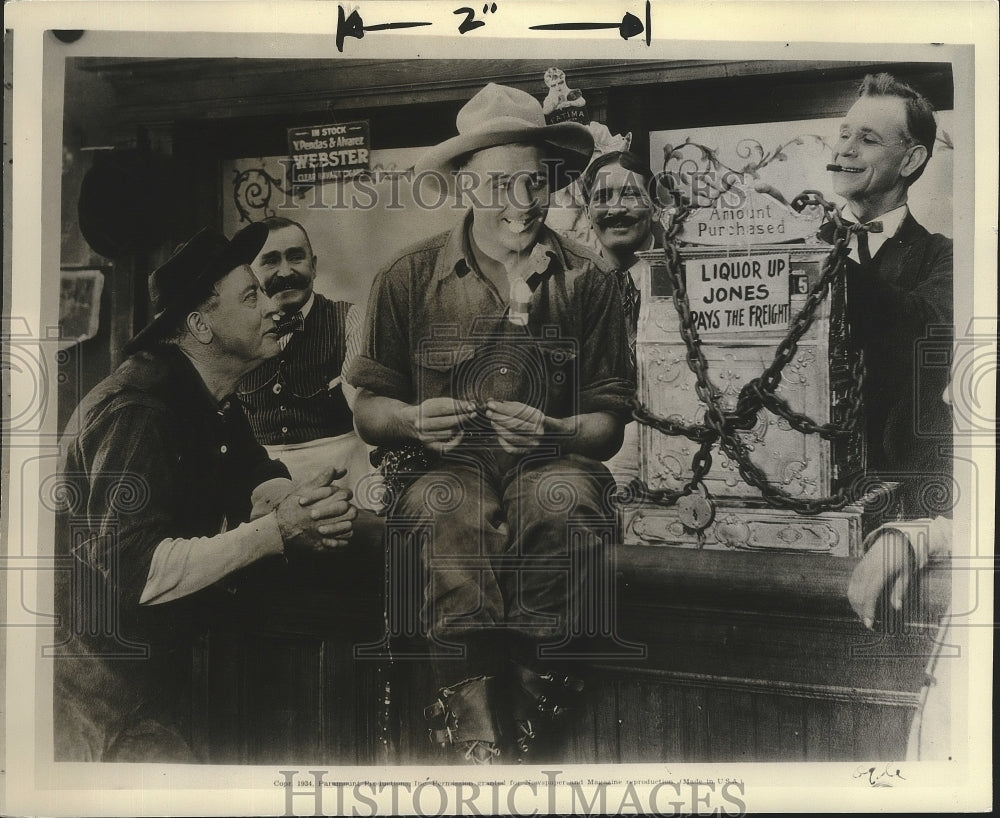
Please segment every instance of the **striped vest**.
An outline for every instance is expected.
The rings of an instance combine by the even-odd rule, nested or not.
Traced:
[[[353,418],[339,382],[331,389],[329,384],[340,376],[346,351],[345,328],[349,302],[334,302],[315,292],[315,300],[301,332],[293,333],[285,349],[277,356],[265,362],[241,381],[236,390],[257,441],[267,445],[294,444],[353,431]]]

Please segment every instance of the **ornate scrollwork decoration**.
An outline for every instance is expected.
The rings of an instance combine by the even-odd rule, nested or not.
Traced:
[[[759,140],[745,137],[736,144],[736,155],[745,161],[741,167],[732,167],[721,160],[717,150],[688,139],[677,145],[664,145],[662,170],[658,177],[662,188],[670,191],[679,204],[693,209],[711,207],[736,185],[745,183],[747,179],[758,179],[760,171],[773,162],[786,161],[789,157],[789,149],[816,145],[820,150],[833,151],[824,137],[814,134],[804,134],[787,141],[767,151]]]
[[[300,200],[310,188],[297,186],[293,188],[287,187],[285,180],[275,177],[262,166],[233,171],[233,201],[240,216],[240,222],[250,222],[260,218],[272,217],[277,214],[271,202],[272,197],[277,190],[287,198],[293,196]]]

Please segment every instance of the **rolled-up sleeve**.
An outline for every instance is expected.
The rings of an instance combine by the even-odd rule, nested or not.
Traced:
[[[346,378],[354,387],[366,389],[378,395],[408,402],[413,400],[409,342],[409,280],[406,267],[398,265],[380,273],[374,280],[364,324],[362,349],[349,368]]]

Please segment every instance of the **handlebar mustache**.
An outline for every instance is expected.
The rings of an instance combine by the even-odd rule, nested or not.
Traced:
[[[631,215],[617,214],[616,215],[604,217],[598,219],[599,224],[604,227],[627,227],[638,223],[641,219]]]
[[[292,289],[303,289],[308,286],[308,282],[302,276],[296,275],[291,275],[282,277],[276,277],[264,287],[268,296],[272,296],[284,291]]]

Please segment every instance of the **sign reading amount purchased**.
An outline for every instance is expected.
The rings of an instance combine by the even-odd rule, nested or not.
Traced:
[[[769,254],[689,259],[685,265],[686,285],[695,328],[703,335],[722,332],[736,332],[748,330],[778,330],[787,328],[790,318],[789,259],[788,254]]]
[[[360,121],[337,124],[301,127],[288,129],[289,156],[291,160],[291,184],[314,184],[341,178],[359,171],[367,170],[370,166],[370,134],[368,121]]]

